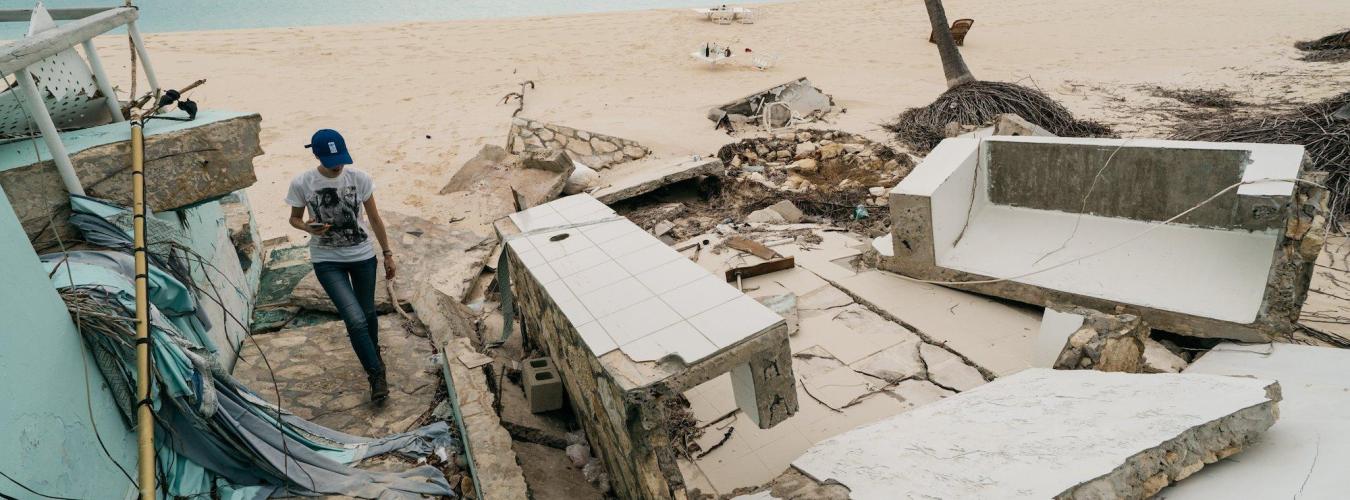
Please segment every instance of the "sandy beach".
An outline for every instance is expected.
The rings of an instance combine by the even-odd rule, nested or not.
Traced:
[[[936,48],[927,42],[929,27],[922,1],[808,0],[758,6],[756,24],[715,25],[684,9],[502,20],[153,34],[146,37],[161,81],[173,88],[204,77],[209,83],[191,95],[205,108],[261,112],[265,155],[256,160],[259,181],[249,191],[264,238],[296,233],[286,226],[283,198],[289,178],[314,163],[304,145],[315,128],[336,128],[346,134],[358,166],[374,175],[382,208],[439,219],[445,208],[437,192],[459,166],[486,144],[504,144],[513,106],[498,103],[523,80],[534,80],[522,115],[637,140],[663,155],[709,154],[731,139],[704,117],[708,107],[804,75],[848,109],[827,126],[886,140],[879,125],[908,107],[926,104],[945,88]],[[1034,84],[1083,116],[1103,120],[1125,136],[1156,137],[1166,135],[1167,117],[1149,110],[1164,101],[1140,90],[1143,85],[1231,89],[1240,100],[1257,103],[1273,99],[1319,99],[1342,91],[1350,81],[1350,64],[1299,62],[1293,43],[1341,29],[1350,17],[1350,1],[1306,0],[1295,3],[1252,0],[1204,0],[1176,2],[954,0],[947,2],[948,17],[977,20],[962,51],[977,78]],[[742,64],[711,67],[692,60],[687,54],[706,41],[782,56],[777,66],[764,72]],[[124,82],[128,75],[125,37],[105,37],[99,41],[108,70]]]

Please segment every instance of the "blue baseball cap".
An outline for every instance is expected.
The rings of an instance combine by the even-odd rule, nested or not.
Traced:
[[[335,168],[342,165],[349,165],[353,163],[342,136],[337,131],[330,129],[322,129],[315,132],[311,139],[311,143],[306,145],[320,161],[323,166],[329,168]]]

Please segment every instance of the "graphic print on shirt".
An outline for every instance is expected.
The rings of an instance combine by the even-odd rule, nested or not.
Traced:
[[[368,236],[359,223],[361,209],[356,186],[346,186],[341,188],[326,187],[316,190],[308,201],[308,208],[319,223],[330,224],[331,228],[326,233],[316,236],[318,245],[329,247],[350,247],[367,241]]]

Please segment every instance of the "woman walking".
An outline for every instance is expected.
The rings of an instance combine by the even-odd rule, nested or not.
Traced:
[[[309,147],[321,164],[298,175],[291,181],[286,201],[291,206],[290,225],[310,234],[309,249],[316,277],[335,306],[344,323],[352,346],[367,375],[371,389],[370,400],[382,405],[388,395],[384,364],[380,353],[375,299],[377,260],[371,237],[372,232],[382,248],[386,280],[394,278],[396,267],[373,194],[374,186],[369,175],[350,166],[352,161],[342,136],[334,130],[322,129],[313,134]]]

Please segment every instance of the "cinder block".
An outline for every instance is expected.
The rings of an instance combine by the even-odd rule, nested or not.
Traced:
[[[522,378],[522,382],[527,401],[533,414],[562,409],[563,399],[564,390],[561,379],[556,369],[548,358],[536,358],[526,360]]]

